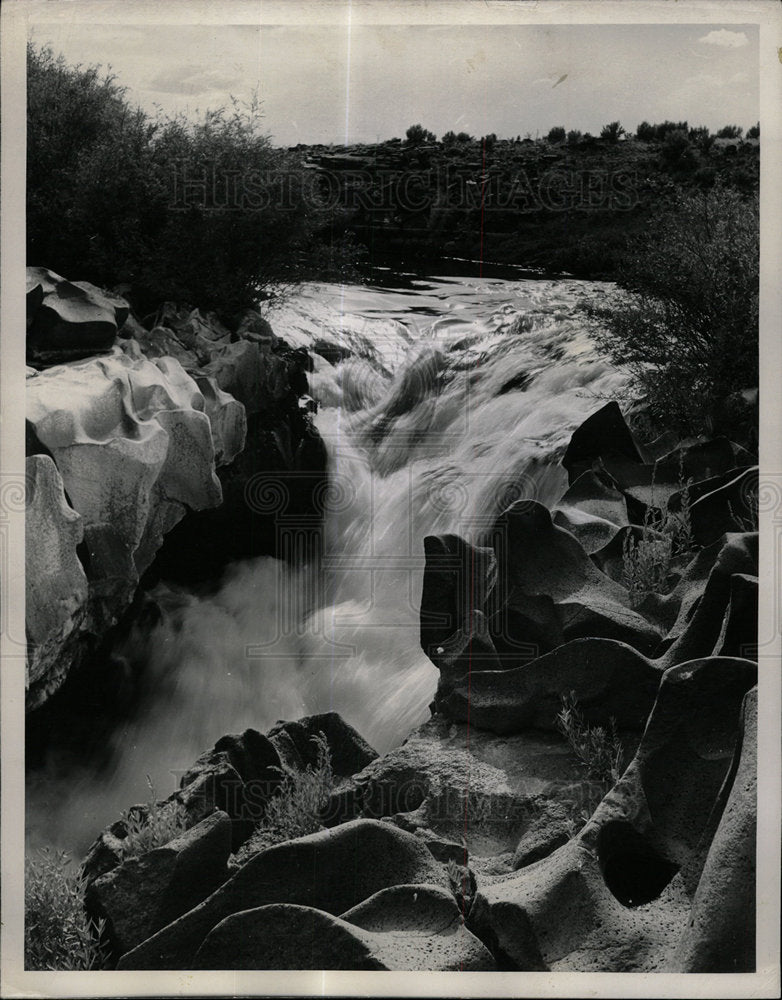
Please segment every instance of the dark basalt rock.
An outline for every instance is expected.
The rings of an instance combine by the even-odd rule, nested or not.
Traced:
[[[574,431],[562,461],[562,466],[568,471],[569,481],[572,485],[581,474],[591,469],[593,462],[598,458],[611,455],[635,463],[644,463],[644,458],[616,402],[612,401],[608,403],[589,417]]]
[[[229,915],[274,903],[288,903],[320,909],[333,914],[344,912],[383,888],[412,883],[425,883],[447,888],[447,877],[425,846],[414,837],[389,824],[370,820],[357,820],[337,827],[273,847],[253,857],[210,897],[119,960],[118,969],[191,969],[196,953],[209,932]]]
[[[287,904],[267,906],[237,914],[223,921],[209,934],[195,957],[194,967],[206,969],[299,969],[431,971],[485,971],[495,968],[491,955],[481,942],[463,927],[460,911],[452,896],[437,886],[423,885],[404,885],[382,890],[340,917],[312,908]]]
[[[85,896],[86,910],[94,918],[107,920],[106,933],[113,955],[117,957],[137,946],[157,931],[209,896],[228,876],[227,862],[231,845],[231,823],[224,813],[216,812],[165,845],[123,863],[90,883]]]
[[[322,733],[329,747],[332,770],[336,776],[350,776],[361,770],[378,757],[377,753],[337,712],[329,712],[289,722],[279,721],[268,733],[269,740],[274,744],[284,733],[289,738],[303,767],[317,764],[317,748],[312,739]]]
[[[124,324],[129,312],[129,305],[123,300],[112,296],[87,282],[71,282],[44,268],[27,268],[27,313],[28,319],[27,342],[28,363],[38,366],[45,366],[109,351],[113,345],[119,328]]]
[[[735,752],[742,699],[755,682],[756,666],[746,660],[712,657],[676,666],[666,672],[638,751],[619,782],[606,796],[582,831],[551,855],[511,875],[480,885],[467,924],[483,941],[490,940],[516,969],[550,971],[684,971],[685,958],[675,956],[677,943],[686,937],[704,875],[710,824]],[[745,859],[728,873],[720,889],[740,875],[751,882],[747,850],[733,855]],[[747,823],[736,823],[736,842],[748,844]],[[708,880],[700,897],[717,903],[718,891],[710,896]],[[717,935],[728,922],[715,920]]]

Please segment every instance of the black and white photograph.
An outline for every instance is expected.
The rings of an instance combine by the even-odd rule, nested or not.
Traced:
[[[2,703],[3,997],[319,995],[772,997],[779,994],[780,638],[782,490],[780,234],[782,230],[782,10],[777,2],[382,2],[196,3],[9,0],[3,7],[0,619]]]

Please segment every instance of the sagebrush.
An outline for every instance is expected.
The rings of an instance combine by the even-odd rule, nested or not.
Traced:
[[[624,752],[617,730],[615,719],[611,719],[608,727],[590,725],[584,718],[575,693],[572,691],[561,696],[561,708],[555,719],[557,728],[567,741],[574,754],[585,771],[587,778],[610,786],[616,783],[623,773],[624,761]]]
[[[105,921],[94,921],[87,915],[84,905],[85,881],[79,869],[72,866],[72,861],[66,852],[43,848],[33,857],[27,859],[25,866],[25,907],[24,952],[25,969],[32,971],[88,971],[103,968],[106,957],[100,943]]]
[[[259,851],[271,846],[315,832],[322,829],[321,817],[334,787],[334,777],[329,746],[325,737],[322,733],[312,738],[316,746],[317,757],[315,764],[296,772],[282,771],[282,784],[277,793],[266,803],[265,812],[243,851]]]
[[[695,549],[690,510],[690,479],[685,480],[683,470],[683,452],[680,453],[679,492],[679,509],[673,512],[665,503],[658,508],[655,504],[654,491],[654,471],[652,477],[650,501],[646,508],[640,538],[636,539],[629,531],[626,535],[623,546],[623,565],[622,582],[628,590],[632,606],[639,606],[649,594],[664,594],[668,589],[672,571],[687,561]]]

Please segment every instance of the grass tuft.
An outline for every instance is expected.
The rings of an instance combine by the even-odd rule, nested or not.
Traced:
[[[123,861],[139,857],[147,852],[164,845],[184,832],[187,828],[187,816],[184,806],[177,801],[157,802],[154,786],[148,775],[147,782],[150,792],[150,797],[145,810],[133,806],[121,814],[121,818],[127,829],[127,836],[122,839]]]

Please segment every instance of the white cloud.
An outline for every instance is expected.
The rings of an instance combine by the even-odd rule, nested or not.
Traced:
[[[742,47],[748,44],[748,39],[745,33],[741,32],[731,31],[724,29],[720,29],[711,31],[697,40],[701,43],[718,46],[726,48],[737,48]]]

